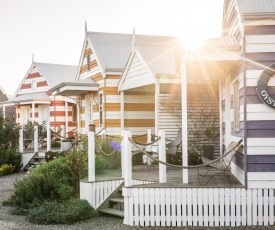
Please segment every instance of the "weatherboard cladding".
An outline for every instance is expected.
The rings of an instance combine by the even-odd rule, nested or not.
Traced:
[[[275,110],[270,108],[262,102],[258,95],[256,90],[257,82],[264,68],[274,63],[275,63],[275,52],[274,48],[275,42],[273,38],[275,34],[275,25],[263,25],[261,26],[245,26],[244,29],[246,45],[249,49],[246,50],[245,57],[247,58],[246,71],[246,78],[247,84],[246,92],[247,118],[246,126],[247,148],[248,148],[247,155],[247,172],[255,172],[259,173],[268,172],[275,172]],[[255,7],[265,12],[275,12],[275,1],[249,1],[252,5],[247,4],[247,10],[251,10]],[[275,97],[274,80],[270,80],[267,89],[268,93],[274,98]],[[244,170],[240,163],[243,160],[239,154],[235,159],[239,167],[240,167]],[[241,121],[241,134],[243,131],[244,123]],[[240,90],[240,95],[244,95],[244,89]]]

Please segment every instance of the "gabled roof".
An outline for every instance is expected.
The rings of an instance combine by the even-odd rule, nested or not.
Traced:
[[[137,44],[136,47],[137,50],[144,60],[148,67],[154,75],[155,76],[160,74],[169,75],[175,75],[177,74],[176,69],[176,57],[175,59],[176,52],[175,48],[170,46],[148,45],[150,44]]]
[[[131,52],[133,35],[131,34],[106,33],[98,32],[87,32],[87,35],[92,45],[102,67],[103,71],[107,72],[108,71],[123,71],[128,59]],[[175,42],[176,38],[174,37],[163,36],[143,35],[135,35],[135,41],[140,44],[151,44],[158,45],[169,44]]]
[[[275,14],[275,1],[273,0],[236,0],[237,4],[242,20],[247,16],[252,15],[256,16],[257,15],[265,16],[266,15]]]
[[[39,71],[47,81],[49,86],[52,87],[60,83],[61,82],[69,82],[74,81],[76,77],[77,67],[78,66],[67,65],[55,64],[51,64],[34,62],[33,65],[36,66]]]

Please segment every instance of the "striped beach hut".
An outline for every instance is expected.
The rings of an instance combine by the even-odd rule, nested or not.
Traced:
[[[75,66],[54,64],[33,62],[17,89],[13,97],[9,100],[5,102],[5,105],[13,105],[16,109],[16,122],[21,125],[25,125],[29,120],[38,122],[40,124],[45,121],[49,125],[56,131],[63,125],[66,127],[66,133],[76,129],[77,125],[77,105],[75,100],[76,99],[62,96],[55,96],[48,90],[53,86],[63,81],[72,81],[76,78],[77,67]]]

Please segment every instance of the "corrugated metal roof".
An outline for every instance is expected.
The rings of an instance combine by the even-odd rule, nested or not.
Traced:
[[[176,75],[176,65],[175,52],[175,48],[170,46],[147,45],[144,44],[142,45],[137,44],[136,47],[140,54],[143,58],[152,72],[155,76],[158,74]]]
[[[43,63],[39,63],[35,62],[34,64],[38,69],[43,76],[47,81],[50,87],[58,84],[61,82],[63,82],[68,81],[66,82],[74,81],[76,77],[77,67],[78,66],[67,65],[53,64]]]
[[[237,0],[238,7],[241,15],[248,13],[275,13],[275,1],[273,0]]]
[[[21,95],[17,97],[10,99],[12,100],[5,101],[5,103],[16,103],[20,102],[35,101],[51,101],[51,100],[47,94],[46,92],[39,92],[37,93],[32,93]]]
[[[87,32],[88,36],[94,48],[101,65],[104,71],[113,70],[117,70],[122,71],[124,68],[130,55],[132,47],[132,41],[133,35],[131,34],[104,33],[100,32]],[[169,44],[175,42],[176,38],[172,37],[164,36],[142,35],[135,35],[135,42],[141,44],[151,44],[158,45]]]

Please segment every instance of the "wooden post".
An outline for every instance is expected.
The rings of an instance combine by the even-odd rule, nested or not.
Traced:
[[[88,134],[88,181],[91,182],[95,181],[95,133],[91,131],[89,131]]]
[[[24,145],[23,140],[23,128],[21,127],[19,131],[19,152],[23,153],[24,149],[23,148],[23,143]]]
[[[124,174],[125,182],[125,186],[128,187],[132,186],[132,159],[131,144],[128,139],[130,136],[131,138],[131,132],[127,131],[125,131],[123,132],[123,136],[122,157],[124,162],[122,162],[122,166]]]
[[[64,138],[65,136],[65,126],[63,125],[61,125],[61,130],[60,134],[61,138],[60,137],[61,143],[62,141],[62,140],[66,139]],[[62,143],[60,145],[60,151],[63,151],[62,147]]]
[[[151,129],[147,129],[147,143],[150,143],[151,141]],[[151,152],[152,146],[153,145],[149,145],[145,147],[145,151],[147,152]]]
[[[182,102],[182,165],[184,166],[188,166],[188,152],[187,133],[187,64],[182,55],[181,62],[181,82]],[[182,171],[183,179],[183,183],[189,184],[188,183],[188,169],[183,169]]]
[[[125,130],[124,129],[124,119],[125,113],[124,109],[125,111],[124,104],[124,96],[125,98],[124,94],[124,91],[121,91],[120,94],[120,114],[121,112],[120,119],[120,123],[121,131]]]
[[[161,138],[158,142],[159,156],[159,160],[165,162],[166,162],[166,151],[165,136],[165,132],[164,130],[160,130],[158,133],[158,136]],[[165,183],[167,182],[166,169],[166,165],[160,163],[159,166],[159,182],[161,183]]]
[[[34,127],[34,152],[38,152],[38,127],[36,124]]]
[[[50,125],[47,125],[47,151],[50,151],[51,149],[51,130]]]

